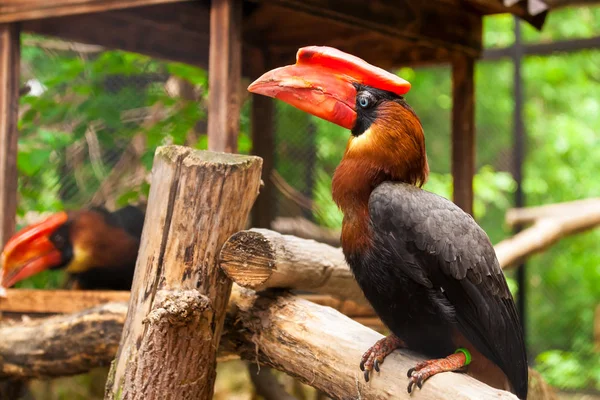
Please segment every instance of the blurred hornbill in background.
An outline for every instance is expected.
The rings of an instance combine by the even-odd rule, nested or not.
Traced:
[[[378,371],[383,359],[396,348],[407,347],[432,358],[408,370],[408,393],[435,374],[447,371],[463,371],[496,388],[510,390],[523,400],[527,397],[528,370],[522,330],[513,300],[489,239],[472,217],[446,199],[420,189],[429,173],[423,130],[419,119],[402,96],[410,90],[410,84],[397,76],[353,56],[332,48],[312,46],[298,50],[296,64],[269,71],[249,86],[248,91],[280,99],[302,110],[352,130],[342,161],[334,173],[332,185],[334,199],[344,214],[341,239],[345,257],[365,295],[392,334],[379,341],[365,353],[360,364],[368,381],[372,369]]]
[[[144,221],[144,212],[137,207],[128,206],[114,212],[98,207],[82,210],[57,213],[39,223],[26,227],[14,235],[7,243],[2,253],[3,272],[2,287],[9,287],[20,281],[44,270],[64,268],[69,275],[69,283],[72,289],[107,290],[130,290]]]

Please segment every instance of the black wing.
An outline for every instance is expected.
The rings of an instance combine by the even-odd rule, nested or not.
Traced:
[[[89,209],[102,214],[107,224],[120,228],[136,239],[140,240],[142,232],[145,217],[145,213],[137,207],[129,205],[113,212],[108,211],[106,208],[99,206],[92,207]]]
[[[418,283],[442,289],[453,309],[453,316],[460,331],[483,354],[498,365],[508,377],[517,395],[521,398],[526,398],[528,378],[527,362],[522,330],[512,297],[490,241],[486,234],[470,216],[448,200],[410,185],[387,182],[377,187],[371,195],[369,205],[370,216],[374,229],[391,238],[401,237],[402,242],[408,243],[418,268],[413,265],[402,269]]]

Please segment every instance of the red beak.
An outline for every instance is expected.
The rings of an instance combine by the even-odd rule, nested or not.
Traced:
[[[264,74],[247,88],[250,92],[276,98],[304,111],[348,129],[353,129],[356,119],[356,87],[361,84],[393,92],[400,95],[405,94],[410,88],[410,83],[382,69],[371,65],[359,58],[330,47],[309,46],[298,50],[296,64],[275,69]]]
[[[60,265],[62,258],[61,254],[50,240],[49,237],[56,229],[67,221],[68,217],[65,212],[60,212],[52,216],[40,223],[32,225],[21,230],[10,239],[4,248],[1,256],[2,266],[2,287],[9,287],[22,280],[54,266]]]

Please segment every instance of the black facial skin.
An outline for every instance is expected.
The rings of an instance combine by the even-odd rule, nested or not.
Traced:
[[[355,136],[357,137],[364,133],[378,117],[377,110],[379,104],[388,101],[394,101],[407,108],[410,108],[403,97],[391,92],[378,89],[365,85],[355,84],[357,92],[356,99],[356,105],[357,117],[355,125],[351,132]]]
[[[56,248],[62,255],[62,260],[60,264],[52,267],[49,269],[58,269],[63,267],[70,262],[73,256],[73,248],[69,238],[69,232],[70,224],[67,222],[59,227],[51,234],[49,238]]]

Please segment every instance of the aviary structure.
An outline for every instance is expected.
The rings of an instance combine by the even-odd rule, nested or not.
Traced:
[[[368,381],[371,369],[378,371],[383,359],[396,348],[407,347],[432,358],[408,370],[408,393],[435,374],[447,371],[463,371],[494,387],[511,391],[524,400],[527,396],[528,370],[522,330],[512,297],[488,237],[471,216],[446,199],[419,188],[429,176],[423,128],[416,114],[402,97],[411,89],[408,82],[361,59],[332,48],[312,46],[298,50],[296,64],[268,71],[249,86],[248,91],[280,99],[302,110],[351,130],[351,135],[342,160],[333,177],[333,198],[344,213],[341,241],[345,256],[362,290],[392,334],[378,342],[366,352],[360,364]]]
[[[101,207],[75,211],[57,213],[41,222],[22,229],[9,240],[2,253],[3,274],[2,287],[9,287],[20,281],[44,270],[64,268],[69,275],[70,285],[73,289],[81,289],[130,290],[133,278],[144,220],[144,212],[133,206],[128,206],[112,213]]]

